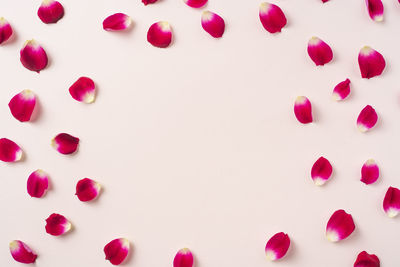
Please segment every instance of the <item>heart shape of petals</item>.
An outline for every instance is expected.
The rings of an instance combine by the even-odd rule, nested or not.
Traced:
[[[367,106],[363,108],[363,109],[360,113],[357,119],[357,126],[360,132],[366,132],[376,125],[378,118],[378,116],[375,110],[372,106],[368,105]]]
[[[94,102],[95,98],[95,90],[96,92],[95,84],[92,79],[91,79],[87,77],[81,77],[75,82],[73,83],[69,89],[69,92],[73,99],[77,100],[77,101],[86,103],[90,103]]]
[[[212,12],[208,11],[204,11],[202,14],[201,21],[202,26],[205,31],[215,38],[219,38],[223,35],[225,28],[225,23],[222,17]]]
[[[360,51],[358,57],[358,61],[361,74],[362,78],[366,78],[369,79],[373,77],[381,75],[384,70],[386,66],[386,63],[384,57],[379,52],[368,46],[364,46]]]
[[[288,235],[282,232],[279,232],[269,239],[266,245],[265,250],[266,256],[268,260],[273,261],[278,260],[285,256],[289,248],[290,244],[290,239]]]
[[[46,24],[57,23],[64,15],[64,9],[60,2],[53,0],[43,0],[41,5],[39,8],[37,13],[41,21]]]
[[[106,257],[106,260],[108,260],[114,265],[118,265],[120,264],[125,260],[129,253],[130,247],[130,241],[125,238],[119,238],[113,240],[107,244],[104,248],[104,252]]]
[[[361,182],[362,182],[368,185],[369,184],[375,183],[379,177],[379,168],[374,159],[368,159],[363,165],[361,169]]]
[[[142,2],[145,6],[149,4],[152,4],[158,1],[159,0],[142,0]]]
[[[132,22],[131,18],[127,15],[123,13],[117,13],[112,15],[111,15],[104,20],[103,23],[103,29],[107,31],[117,31],[126,30],[130,26]]]
[[[1,44],[7,41],[11,36],[13,32],[12,28],[8,21],[5,18],[1,17],[0,18],[0,44]]]
[[[377,22],[379,22],[383,21],[384,6],[383,5],[382,0],[365,0],[366,3],[369,15],[371,19]]]
[[[281,29],[287,24],[287,20],[285,15],[279,6],[270,3],[264,2],[265,3],[261,3],[259,10],[259,17],[261,22],[263,26],[268,32],[272,33],[281,32]]]
[[[15,261],[22,263],[28,264],[33,263],[36,261],[37,255],[23,242],[19,240],[14,240],[10,242],[9,247],[11,254]]]
[[[313,180],[316,185],[320,186],[326,183],[327,180],[331,177],[332,173],[332,166],[330,162],[326,158],[322,157],[320,157],[313,165],[311,171],[311,176]]]
[[[347,80],[343,81],[336,85],[333,91],[333,95],[332,96],[334,100],[339,101],[343,100],[348,97],[348,96],[350,93],[350,81],[349,79],[345,79]]]
[[[34,93],[30,90],[23,90],[23,91],[14,96],[10,101],[8,105],[13,117],[22,122],[25,122],[30,121],[33,112],[36,104],[36,97]]]
[[[329,45],[319,38],[314,36],[309,41],[307,50],[310,57],[314,63],[318,66],[322,66],[330,62],[333,58],[333,54],[332,50]]]
[[[47,55],[45,51],[34,39],[26,41],[23,47],[20,52],[20,60],[24,67],[32,71],[38,72],[38,73],[46,67],[48,63],[48,60]]]
[[[362,251],[362,252],[358,254],[357,258],[353,266],[356,267],[380,267],[380,262],[379,258],[375,255],[373,254],[369,254],[365,251]]]
[[[13,141],[6,138],[1,138],[0,141],[0,160],[4,162],[16,162],[20,160],[21,160],[23,152],[22,151],[20,147],[14,142]]]
[[[90,201],[94,199],[98,196],[101,189],[101,185],[92,179],[86,178],[83,179],[79,180],[76,186],[76,194],[79,200],[83,202],[85,202]]]
[[[296,117],[299,122],[303,124],[307,124],[313,122],[312,109],[311,103],[307,97],[303,96],[298,96],[295,101],[294,108],[294,112]]]
[[[188,248],[184,248],[179,250],[174,258],[173,265],[173,267],[192,267],[194,259],[192,254],[190,250]]]
[[[200,8],[204,6],[208,1],[209,0],[183,0],[185,4],[189,6],[189,7],[196,8]]]
[[[67,218],[62,215],[56,213],[52,213],[46,220],[46,224],[45,228],[47,233],[54,236],[59,236],[64,234],[71,230],[72,226],[73,225],[69,222]]]
[[[155,23],[151,25],[147,33],[147,39],[149,43],[156,47],[163,48],[165,48],[169,46],[172,40],[172,31],[169,23],[164,21],[160,21]]]
[[[52,139],[51,143],[52,147],[56,149],[59,153],[64,154],[70,154],[74,153],[77,149],[79,144],[79,138],[78,138],[66,133],[61,133]]]
[[[42,170],[38,169],[30,174],[27,181],[27,188],[28,194],[32,197],[41,198],[46,192],[48,188],[49,183],[49,179],[47,173],[46,173]]]
[[[393,187],[389,187],[385,195],[383,203],[383,208],[386,213],[390,218],[394,218],[395,217],[399,214],[400,210],[400,190],[397,188]]]
[[[348,237],[355,229],[355,225],[352,216],[344,211],[345,210],[336,210],[330,218],[327,224],[326,231],[326,236],[328,240],[332,242],[336,242],[344,239]]]

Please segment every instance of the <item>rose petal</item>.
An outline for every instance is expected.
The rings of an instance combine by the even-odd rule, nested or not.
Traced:
[[[383,21],[384,6],[383,5],[381,0],[367,0],[365,1],[367,6],[369,15],[371,19],[377,22]]]
[[[327,180],[331,177],[332,171],[332,166],[327,158],[321,157],[313,164],[311,171],[311,176],[313,180],[316,185],[320,186],[326,183]]]
[[[382,54],[368,46],[364,46],[360,51],[358,57],[359,68],[360,68],[362,78],[366,78],[369,79],[373,77],[381,75],[386,65],[385,59],[383,58]]]
[[[109,31],[119,31],[127,29],[131,25],[132,21],[130,17],[128,15],[121,13],[117,13],[112,15],[111,15],[104,20],[103,23],[103,29]]]
[[[340,101],[345,99],[350,93],[350,81],[349,79],[345,79],[347,80],[343,81],[336,85],[333,91],[333,99],[337,101]]]
[[[362,182],[368,185],[374,183],[379,177],[379,168],[375,161],[376,160],[370,159],[366,161],[362,167],[361,172],[361,182]]]
[[[307,50],[310,57],[314,63],[318,66],[320,66],[330,62],[333,58],[333,54],[332,50],[329,45],[317,37],[313,37],[309,40],[308,44],[308,48]]]
[[[400,192],[399,188],[389,187],[385,195],[385,197],[383,203],[383,208],[387,215],[391,218],[396,217],[400,211]]]
[[[77,101],[86,103],[90,103],[94,102],[95,98],[95,85],[92,79],[91,79],[87,77],[81,77],[69,88],[69,92],[73,99],[77,100]]]
[[[56,236],[62,235],[68,232],[72,228],[72,224],[64,216],[59,214],[53,213],[46,220],[46,224],[45,228],[47,233],[51,235]]]
[[[2,17],[0,17],[0,44],[1,44],[7,41],[11,36],[13,32],[12,28],[8,21]]]
[[[118,238],[120,239],[115,239],[108,243],[104,248],[104,252],[106,256],[106,260],[108,260],[114,265],[118,265],[122,263],[126,258],[129,252],[130,245],[129,240],[128,240],[124,238]]]
[[[305,124],[313,122],[312,109],[311,103],[307,97],[303,96],[298,96],[295,101],[294,110],[295,115],[298,121],[301,123]]]
[[[346,238],[354,231],[355,227],[355,225],[353,219],[351,215],[346,213],[344,210],[338,210],[333,213],[327,224],[326,231],[326,236],[330,242],[336,242],[342,240]]]
[[[380,267],[380,263],[379,259],[376,255],[372,254],[368,254],[366,251],[362,251],[358,256],[354,264],[354,267]]]
[[[36,261],[37,255],[23,242],[18,240],[14,240],[10,242],[9,246],[11,254],[15,261],[26,264],[33,263]]]
[[[289,248],[290,244],[290,239],[288,235],[282,232],[276,234],[271,238],[268,241],[265,248],[265,252],[268,260],[273,261],[280,259],[285,256]]]
[[[330,0],[322,0],[323,3],[325,3],[329,1]]]
[[[212,12],[208,11],[204,11],[202,14],[201,21],[202,26],[205,31],[215,38],[219,38],[223,35],[225,28],[225,24],[223,18],[216,14]]]
[[[36,100],[35,94],[30,90],[24,90],[13,97],[10,101],[8,105],[13,116],[18,120],[22,122],[26,122],[30,120],[34,109],[35,108]]]
[[[285,15],[281,9],[281,8],[274,4],[273,4],[265,2],[261,4],[259,10],[259,17],[261,22],[263,26],[268,32],[272,33],[281,32],[281,29],[286,25],[287,21]]]
[[[52,139],[51,145],[60,153],[63,154],[70,154],[74,153],[77,149],[79,144],[79,138],[73,136],[66,133],[61,133]]]
[[[171,28],[168,22],[163,21],[152,24],[148,31],[147,35],[147,39],[149,43],[156,47],[163,48],[165,48],[169,46],[171,42],[172,38],[172,33]]]
[[[142,0],[142,3],[145,5],[152,4],[158,1],[159,0]]]
[[[200,8],[204,6],[207,2],[209,0],[183,0],[185,4],[193,8]]]
[[[98,195],[100,191],[101,187],[101,185],[95,181],[88,178],[84,178],[84,179],[78,181],[78,182],[76,186],[76,194],[80,201],[86,202],[95,199]]]
[[[21,160],[23,152],[22,151],[20,147],[14,142],[6,138],[1,138],[0,141],[0,160],[6,162],[15,162]]]
[[[377,122],[378,118],[378,116],[374,108],[371,107],[373,106],[367,105],[360,113],[357,119],[357,126],[360,132],[365,132],[369,130],[373,127],[374,127]]]
[[[39,169],[30,174],[30,175],[27,181],[27,188],[28,194],[32,197],[41,198],[46,192],[47,191],[49,182],[48,181],[48,175],[42,170]]]
[[[32,71],[34,71],[38,72],[38,73],[46,67],[48,63],[48,60],[47,55],[44,49],[34,40],[29,40],[27,41],[26,41],[23,48],[21,49],[20,54],[20,60],[24,67]]]
[[[39,8],[37,13],[41,21],[46,24],[55,23],[57,23],[64,15],[64,9],[60,2],[53,0],[44,0]]]
[[[191,252],[188,248],[183,248],[178,251],[174,259],[173,263],[173,267],[192,267],[193,265],[193,260],[194,262],[193,256]]]

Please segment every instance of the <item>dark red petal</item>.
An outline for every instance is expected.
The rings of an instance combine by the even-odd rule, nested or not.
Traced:
[[[348,237],[355,229],[355,225],[353,219],[351,215],[346,213],[344,210],[338,210],[333,213],[327,224],[326,231],[326,235],[328,239],[332,242],[336,242],[344,239]]]
[[[311,171],[311,176],[316,185],[321,185],[325,184],[327,180],[331,177],[332,173],[332,166],[329,161],[325,158],[324,157],[320,157],[313,165]]]
[[[285,256],[289,248],[290,244],[290,239],[288,235],[282,232],[276,234],[268,240],[268,241],[265,248],[265,252],[268,260],[274,261],[280,259],[284,256]]]
[[[48,188],[48,175],[43,171],[39,169],[32,173],[30,175],[27,181],[27,188],[28,194],[32,197],[40,198],[44,195]]]
[[[15,261],[26,264],[33,263],[36,261],[37,256],[24,242],[17,240],[13,240],[9,245],[10,250],[11,254]]]
[[[397,216],[400,211],[400,190],[397,188],[393,187],[389,187],[385,195],[383,203],[383,208],[387,215],[391,218],[393,218]]]
[[[193,265],[193,260],[194,262],[193,256],[191,252],[188,248],[183,248],[178,251],[174,259],[173,263],[173,267],[192,267]]]
[[[209,11],[204,11],[202,15],[201,21],[203,29],[215,38],[219,38],[223,35],[225,28],[225,24],[223,18],[219,16],[219,15]]]
[[[276,5],[269,3],[265,2],[260,5],[259,12],[259,14],[260,20],[263,26],[268,32],[272,33],[281,32],[281,29],[286,25],[287,21],[285,15],[281,9],[281,8]]]
[[[0,160],[6,162],[15,162],[21,160],[23,152],[22,151],[20,147],[14,142],[6,138],[1,138],[0,141]]]
[[[0,17],[0,44],[1,44],[7,41],[11,36],[13,32],[11,25],[9,24],[7,20],[6,20],[2,17]]]
[[[127,29],[131,24],[131,19],[128,15],[121,13],[117,13],[112,15],[111,15],[104,20],[103,23],[103,28],[104,30],[113,31],[119,31]]]
[[[303,96],[300,96],[296,98],[294,108],[294,112],[297,119],[300,123],[307,124],[313,122],[312,109],[311,103],[307,97]]]
[[[100,184],[95,181],[88,178],[84,178],[84,179],[78,181],[77,185],[76,186],[76,194],[79,199],[80,200],[84,202],[90,201],[94,199],[98,196],[99,193],[101,188]]]
[[[147,39],[149,43],[156,47],[163,48],[165,48],[169,46],[172,40],[172,33],[171,28],[168,22],[162,21],[163,22],[158,22],[153,24],[149,29],[147,35]]]
[[[37,13],[39,17],[42,22],[48,24],[53,23],[57,23],[64,15],[64,9],[62,5],[58,1],[52,0],[44,0],[39,8]]]
[[[36,98],[34,94],[31,90],[24,90],[18,94],[13,97],[10,101],[8,105],[13,116],[18,120],[22,122],[25,122],[30,120],[35,107],[36,102]]]
[[[362,251],[358,256],[354,264],[354,267],[380,267],[380,263],[379,259],[376,255],[372,254],[368,254],[366,251]]]
[[[332,50],[329,45],[322,40],[317,37],[312,37],[309,41],[307,50],[310,57],[318,67],[324,65],[332,60],[333,56],[333,54]]]
[[[336,85],[333,91],[333,99],[337,101],[344,100],[350,93],[350,81],[349,79],[345,79],[347,80],[343,81]]]
[[[362,132],[365,132],[369,130],[376,125],[378,118],[378,116],[375,110],[372,106],[368,105],[360,112],[360,113],[357,119],[357,125],[358,129]]]
[[[73,99],[74,99],[80,102],[88,103],[92,103],[95,99],[95,85],[92,79],[91,79],[87,77],[81,77],[69,88],[69,92]]]
[[[72,227],[71,223],[62,215],[54,213],[53,212],[46,220],[46,224],[45,228],[47,233],[51,235],[56,236],[62,235],[68,232]]]
[[[364,46],[360,51],[358,57],[359,68],[360,68],[362,78],[366,78],[369,79],[373,77],[381,75],[385,68],[386,64],[384,57],[377,51],[368,46]]]
[[[366,3],[368,10],[369,15],[371,19],[378,22],[383,21],[384,5],[383,7],[382,0],[366,0]]]
[[[46,67],[48,63],[48,60],[47,55],[44,49],[38,44],[37,44],[35,40],[28,40],[24,45],[20,52],[20,60],[24,67],[32,71],[38,72],[38,73]]]
[[[361,172],[361,181],[367,185],[376,182],[379,177],[379,168],[375,161],[376,160],[370,159],[366,161],[362,167]]]
[[[124,238],[119,238],[113,240],[107,244],[104,248],[104,252],[106,257],[106,260],[108,260],[114,265],[118,265],[122,263],[126,258],[129,252],[129,249],[130,245],[129,240],[128,240]]]
[[[70,154],[74,153],[77,149],[79,144],[79,138],[73,136],[66,133],[61,133],[52,139],[51,145],[60,153],[63,154]]]

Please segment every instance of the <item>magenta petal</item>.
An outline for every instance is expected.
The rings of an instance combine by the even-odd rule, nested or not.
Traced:
[[[191,252],[188,248],[183,248],[178,251],[174,259],[173,263],[173,267],[192,267],[193,265],[193,260],[194,262],[193,256]]]
[[[320,186],[326,183],[327,180],[331,177],[332,173],[332,166],[329,161],[325,158],[324,157],[320,157],[313,165],[311,171],[311,176],[313,180],[316,185]]]
[[[383,58],[382,54],[368,46],[364,46],[360,51],[358,57],[359,68],[360,68],[362,78],[366,78],[368,79],[377,76],[381,75],[386,65],[385,59]]]
[[[158,1],[159,0],[142,0],[142,3],[145,5],[152,4]]]
[[[207,2],[209,0],[183,0],[184,2],[184,3],[193,8],[200,8],[204,6]]]
[[[268,32],[272,33],[281,32],[281,29],[286,25],[287,21],[285,15],[281,9],[281,8],[276,5],[269,3],[265,2],[260,5],[259,12],[259,14],[260,20],[263,26]]]
[[[10,242],[9,246],[11,254],[15,261],[26,264],[33,263],[36,261],[37,255],[23,242],[18,240],[14,240]]]
[[[212,12],[208,11],[204,11],[202,14],[201,21],[202,26],[205,31],[215,38],[219,38],[223,35],[225,28],[225,24],[223,18],[216,14]]]
[[[333,213],[327,224],[326,231],[326,236],[330,242],[336,242],[342,240],[346,238],[354,231],[355,227],[355,225],[353,219],[351,215],[346,213],[344,210],[338,210]]]
[[[57,23],[64,15],[64,9],[62,5],[58,1],[52,0],[44,0],[39,8],[37,13],[39,17],[42,22],[48,24],[53,23]]]
[[[308,44],[308,48],[307,50],[309,55],[312,60],[317,66],[321,66],[331,61],[333,57],[333,53],[332,50],[329,45],[317,37],[313,37],[309,40]]]
[[[325,3],[329,1],[330,0],[322,0],[323,3]]]
[[[370,159],[366,161],[362,167],[361,172],[361,181],[366,184],[371,184],[375,182],[379,177],[379,168],[375,161],[372,159]]]
[[[340,101],[345,99],[350,93],[350,81],[349,79],[345,79],[347,80],[343,81],[336,85],[333,91],[333,99],[337,101]]]
[[[104,251],[106,258],[106,260],[108,260],[114,265],[118,265],[122,263],[126,258],[129,252],[130,244],[128,240],[124,238],[118,238],[120,239],[115,239],[110,242],[104,247]]]
[[[380,267],[380,263],[379,259],[376,255],[372,254],[368,254],[366,251],[362,251],[358,256],[354,264],[354,267]]]
[[[8,105],[13,116],[18,120],[22,122],[26,122],[30,120],[36,103],[36,98],[34,94],[31,90],[24,90],[18,94],[13,97],[10,101]]]
[[[265,252],[268,260],[273,261],[280,259],[285,256],[289,248],[290,244],[290,239],[288,235],[282,232],[276,234],[268,240],[268,241],[265,248]]]
[[[163,22],[159,22],[152,24],[148,31],[147,35],[147,39],[149,43],[156,47],[163,48],[165,48],[169,46],[172,40],[172,33],[171,28],[168,22],[162,21]]]
[[[13,32],[12,28],[8,21],[2,17],[0,17],[0,44],[7,41],[11,36]]]
[[[381,0],[366,0],[366,3],[368,10],[369,15],[371,19],[378,22],[383,21],[384,6],[383,5]]]
[[[296,98],[294,108],[294,112],[296,117],[299,122],[305,124],[313,122],[312,109],[311,103],[306,96],[300,96]]]
[[[365,132],[369,130],[373,127],[374,127],[377,122],[378,118],[378,116],[374,108],[371,107],[373,106],[367,105],[360,113],[357,119],[357,125],[358,129],[362,132]]]
[[[1,138],[0,141],[0,160],[6,162],[15,162],[21,160],[23,152],[22,151],[20,147],[14,142],[6,138]]]
[[[47,233],[51,235],[56,236],[62,235],[68,232],[72,227],[71,223],[62,215],[54,213],[53,212],[46,220],[46,224],[45,228]]]
[[[63,154],[70,154],[74,153],[77,149],[79,144],[79,138],[73,136],[66,133],[61,133],[52,139],[51,145],[60,153]]]
[[[28,194],[32,197],[41,198],[46,192],[47,191],[49,182],[48,181],[48,176],[44,171],[39,169],[30,174],[30,175],[27,181],[27,188]]]
[[[399,188],[389,187],[385,195],[383,203],[383,208],[387,215],[391,218],[396,217],[400,211],[400,192]]]
[[[44,49],[38,44],[37,44],[35,40],[28,40],[24,45],[20,52],[20,60],[24,67],[32,71],[38,72],[38,73],[46,67],[48,63],[48,60],[47,55]]]
[[[77,185],[76,186],[76,194],[80,201],[86,202],[95,199],[98,195],[100,191],[101,187],[100,184],[95,181],[88,178],[84,178],[84,179],[78,181]]]
[[[81,77],[69,88],[69,92],[73,99],[77,100],[78,101],[86,103],[90,103],[94,102],[95,98],[95,85],[92,79],[91,79],[87,77]]]
[[[121,13],[118,13],[111,15],[104,20],[103,23],[103,29],[109,31],[119,31],[127,29],[131,24],[131,19],[128,15]]]

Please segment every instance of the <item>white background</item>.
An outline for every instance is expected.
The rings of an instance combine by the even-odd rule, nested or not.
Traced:
[[[3,0],[0,4],[0,12],[13,26],[17,38],[0,47],[0,136],[12,139],[25,150],[25,161],[13,164],[0,163],[0,266],[19,266],[9,254],[8,243],[14,239],[23,240],[38,253],[37,267],[112,266],[104,260],[103,246],[116,237],[127,237],[132,243],[132,255],[125,265],[147,267],[171,266],[176,250],[188,246],[196,256],[196,267],[255,267],[268,266],[325,267],[352,266],[357,254],[363,250],[377,254],[385,267],[400,267],[400,220],[388,218],[382,210],[383,196],[390,185],[400,188],[398,154],[400,147],[399,29],[400,25],[400,5],[397,0],[385,0],[385,22],[375,23],[368,17],[364,1],[332,0],[324,5],[318,0],[275,0],[287,15],[288,23],[281,34],[271,35],[263,29],[258,17],[259,0],[210,0],[206,8],[219,14],[226,20],[226,32],[221,40],[212,39],[200,26],[201,11],[187,7],[181,0],[164,0],[146,7],[138,0],[64,0],[65,17],[54,25],[44,25],[35,14],[41,1]],[[40,104],[40,116],[34,123],[21,123],[12,117],[7,105],[11,97],[24,89],[31,89],[36,93]],[[330,216],[336,209],[344,209],[355,217],[356,230],[347,240],[334,244],[325,239],[325,227]],[[361,79],[357,62],[358,52],[363,45],[369,45],[382,53],[387,61],[387,68],[381,77],[365,80]],[[45,47],[51,64],[39,74],[26,70],[19,61],[19,51],[25,41],[33,38]],[[269,237],[280,231],[287,232],[293,241],[289,252],[279,263],[270,263],[265,259],[264,248]],[[89,76],[97,83],[98,95],[95,103],[88,105],[73,100],[68,92],[69,86],[81,76]],[[146,40],[147,29],[153,22],[167,20],[173,28],[174,42],[168,49],[153,48]],[[330,44],[334,52],[334,61],[323,67],[316,67],[306,53],[307,42],[314,34]],[[51,176],[52,188],[43,199],[31,199],[26,191],[26,181],[30,173],[40,167]],[[76,182],[85,176],[100,181],[104,190],[95,203],[82,203],[74,195]],[[60,155],[50,147],[50,139],[62,131],[81,138],[79,153],[71,156]],[[62,237],[53,237],[44,232],[45,219],[53,212],[61,213],[71,220],[75,230]],[[335,173],[325,186],[316,188],[310,177],[311,166],[320,155],[329,158]],[[125,12],[135,21],[132,30],[126,33],[109,33],[102,29],[102,19],[116,12]],[[315,123],[308,125],[298,123],[293,114],[294,99],[299,95],[306,95],[313,104]],[[356,120],[359,112],[368,103],[379,113],[379,122],[371,132],[364,134],[357,131]],[[375,184],[367,187],[359,181],[361,165],[369,158],[375,158],[381,169],[381,179]],[[340,104],[331,100],[333,86],[348,77],[352,82],[352,95]]]

